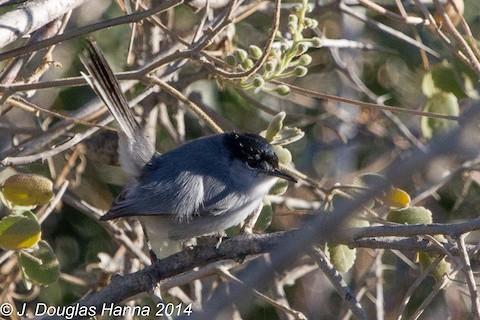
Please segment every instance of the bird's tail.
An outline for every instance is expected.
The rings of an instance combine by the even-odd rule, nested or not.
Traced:
[[[107,62],[101,50],[95,41],[87,40],[87,47],[81,60],[89,75],[82,73],[87,82],[97,95],[104,103],[119,125],[121,129],[119,133],[119,161],[125,171],[132,176],[136,177],[140,175],[144,166],[150,161],[155,152],[154,146],[149,143],[142,130],[136,121],[125,96],[121,90],[119,83]]]

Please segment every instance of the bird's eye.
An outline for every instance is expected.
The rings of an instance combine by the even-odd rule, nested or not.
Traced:
[[[249,167],[253,169],[258,168],[258,167],[260,163],[260,161],[256,159],[248,159],[246,162],[248,166]]]

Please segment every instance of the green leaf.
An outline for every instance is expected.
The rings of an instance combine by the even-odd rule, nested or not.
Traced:
[[[428,99],[424,107],[424,111],[429,112],[455,116],[459,116],[459,106],[458,101],[456,97],[453,93],[449,92],[437,92],[432,96]],[[421,129],[423,134],[426,138],[430,138],[435,135],[449,130],[453,127],[457,125],[457,122],[452,120],[443,119],[426,117],[422,117],[421,122]]]
[[[269,193],[269,194],[274,195],[283,195],[286,191],[288,188],[289,182],[286,180],[282,179],[278,179],[277,181],[270,190]]]
[[[364,218],[363,217],[359,217],[353,216],[355,217],[350,217],[346,220],[345,225],[345,227],[350,229],[353,228],[361,228],[368,227],[370,226],[370,222]]]
[[[276,115],[274,117],[270,122],[266,131],[265,137],[267,141],[271,142],[283,127],[283,122],[286,116],[286,113],[282,111]]]
[[[436,65],[431,72],[425,74],[422,81],[422,90],[425,96],[430,97],[439,92],[444,91],[451,92],[458,97],[463,98],[467,96],[464,88],[466,84],[464,83],[465,79],[455,70],[447,63],[444,63]]]
[[[292,157],[291,152],[287,149],[283,147],[278,145],[274,145],[273,147],[276,154],[278,158],[280,164],[287,165],[289,165],[292,161]]]
[[[432,212],[424,207],[417,206],[413,206],[408,208],[390,211],[387,216],[387,221],[403,224],[429,224],[433,223]]]
[[[284,126],[277,134],[271,142],[271,144],[276,145],[286,145],[294,142],[299,140],[303,137],[305,133],[300,129],[295,127],[292,127]]]
[[[42,240],[38,244],[38,248],[34,250],[24,251],[19,252],[19,259],[23,273],[26,279],[26,280],[38,285],[46,285],[54,283],[59,278],[60,272],[59,262],[54,254],[52,249],[48,243]]]
[[[444,275],[449,275],[452,271],[451,265],[444,258],[430,271],[429,275],[433,276],[436,280],[438,282],[442,280]],[[419,256],[419,261],[422,271],[426,270],[436,259],[439,255],[420,252],[418,258]]]
[[[54,184],[47,178],[36,174],[15,174],[4,181],[3,185],[1,189],[4,199],[8,201],[7,205],[12,206],[34,207],[37,205],[42,205],[48,203],[53,198],[54,194],[52,189]]]
[[[273,211],[271,203],[268,199],[268,198],[264,197],[263,203],[263,207],[261,212],[259,215],[254,228],[254,231],[258,232],[266,230],[271,224],[271,223],[273,219]]]
[[[328,248],[330,259],[333,265],[338,271],[342,272],[346,272],[351,269],[355,261],[356,257],[356,249],[351,249],[347,246],[343,244],[332,244],[328,243]]]
[[[435,86],[435,84],[431,72],[427,72],[423,77],[421,86],[423,94],[427,97],[430,97],[434,95],[438,90]]]
[[[0,247],[6,250],[17,250],[32,247],[41,239],[41,229],[37,219],[31,212],[28,211],[21,215],[13,215],[5,217],[0,221]]]

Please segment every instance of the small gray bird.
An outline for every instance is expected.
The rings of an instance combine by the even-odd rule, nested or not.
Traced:
[[[190,141],[179,147],[164,154],[158,154],[147,140],[132,113],[116,79],[97,44],[89,41],[87,49],[82,61],[91,77],[84,75],[88,83],[105,104],[120,126],[119,139],[119,161],[123,169],[134,179],[126,185],[109,210],[100,220],[108,220],[124,217],[138,216],[145,226],[153,251],[158,255],[171,240],[184,240],[204,235],[221,233],[225,230],[242,222],[261,204],[263,198],[279,177],[296,183],[294,178],[278,169],[278,158],[272,146],[262,137],[256,134],[231,132],[209,136]]]

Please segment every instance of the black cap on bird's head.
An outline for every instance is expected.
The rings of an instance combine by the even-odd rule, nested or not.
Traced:
[[[250,168],[271,176],[282,178],[296,183],[296,179],[289,175],[279,170],[278,158],[272,145],[264,138],[257,134],[232,132],[226,134],[225,142],[226,146],[230,153],[230,158],[239,160],[247,164]]]

